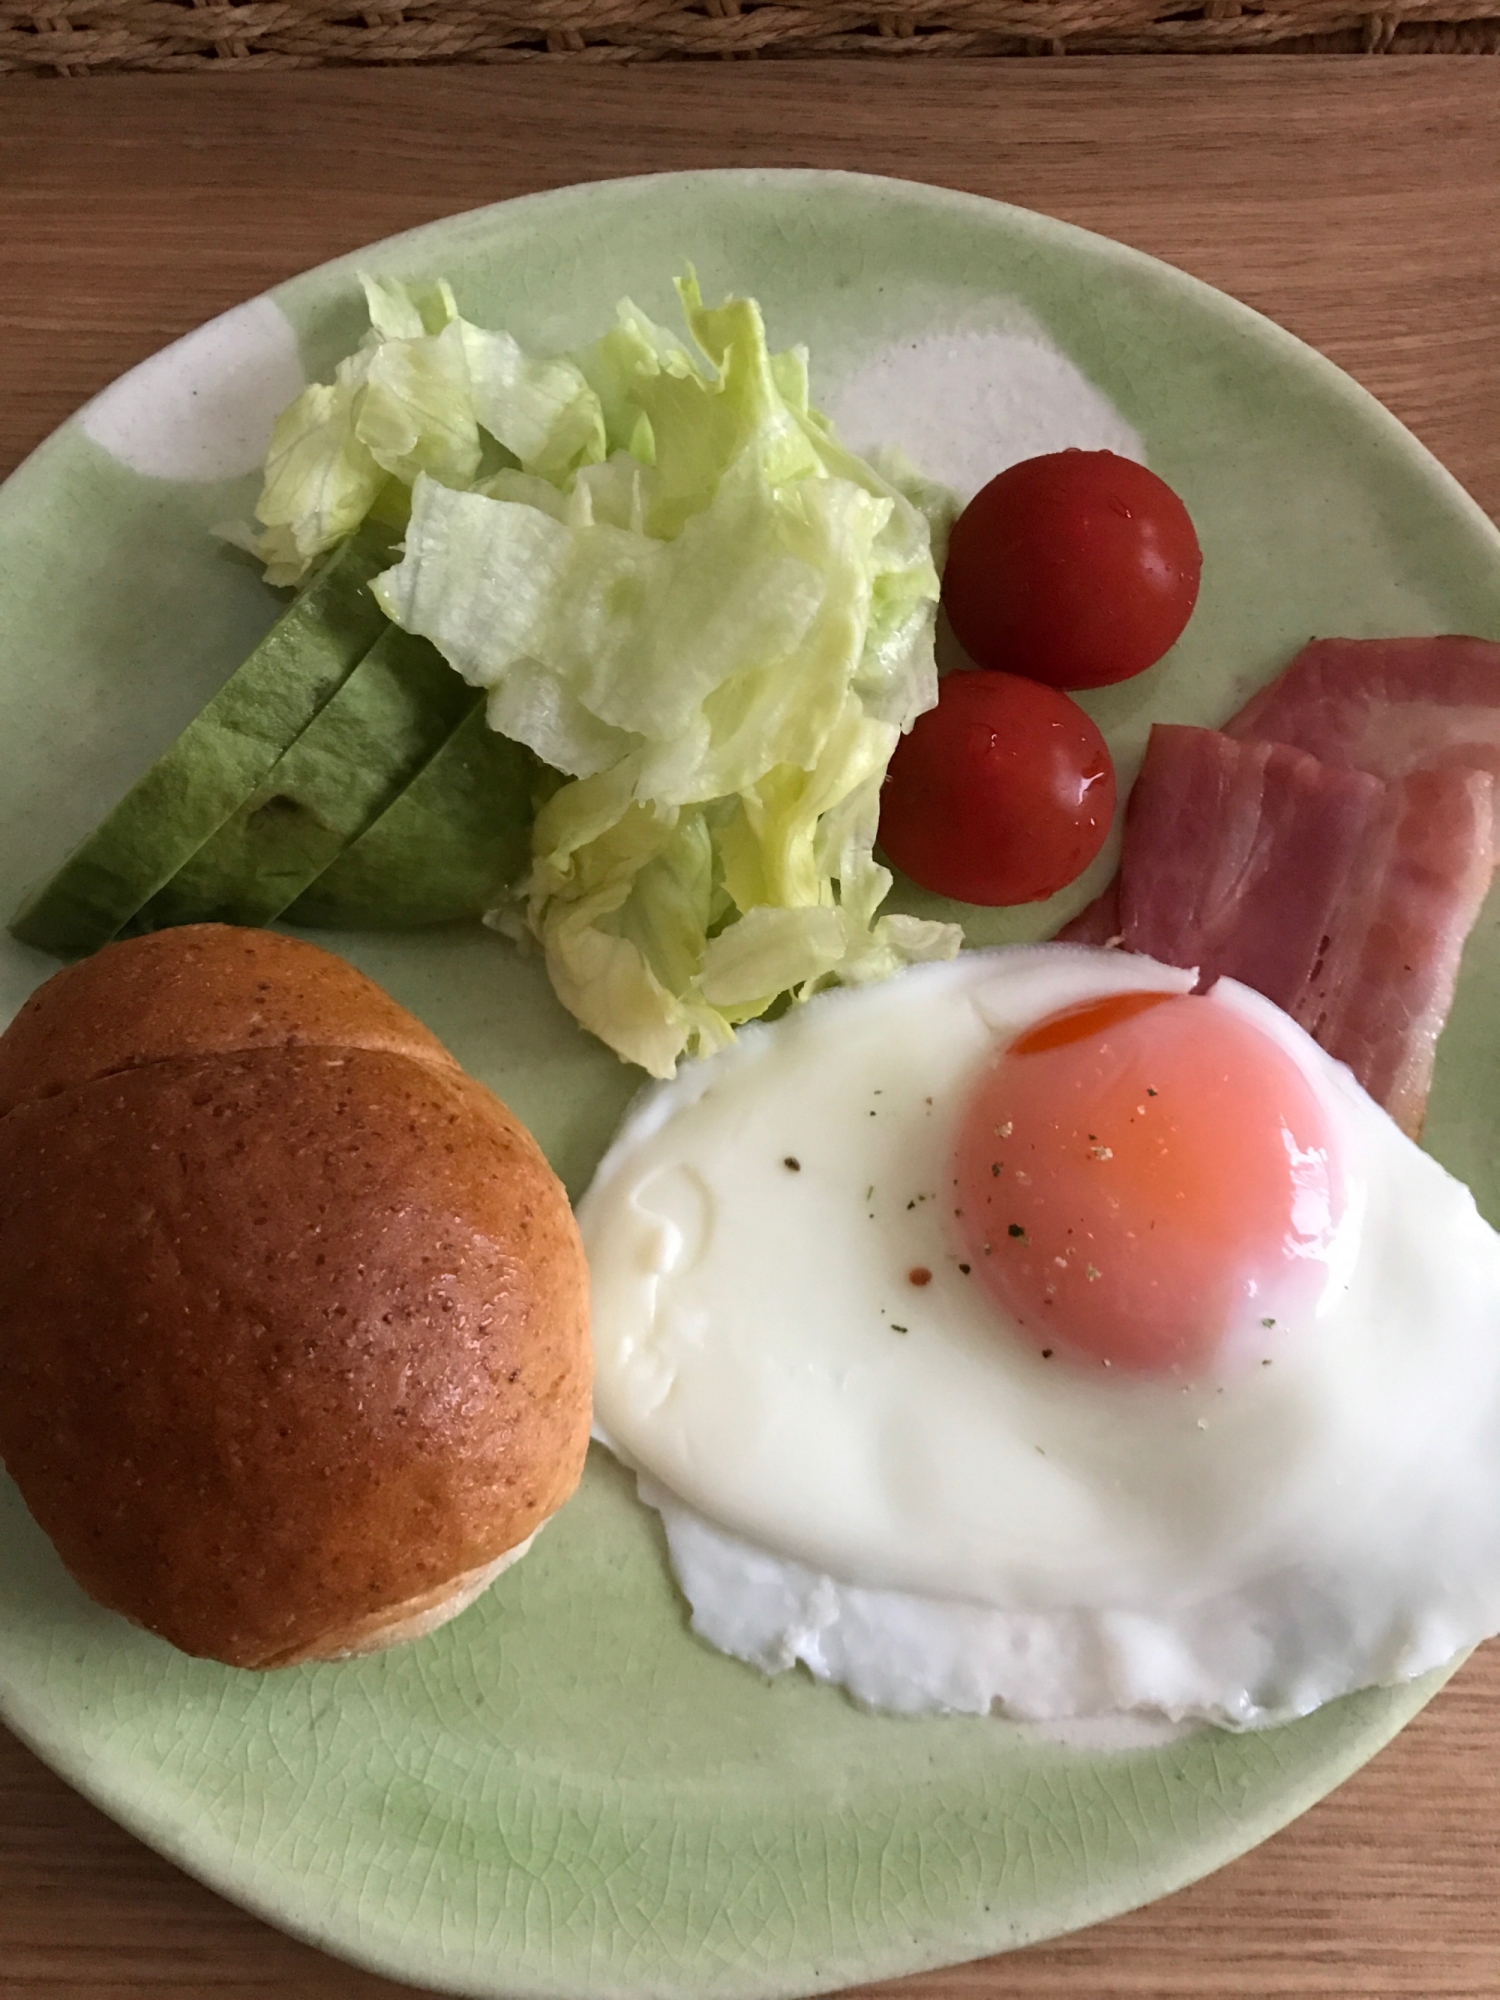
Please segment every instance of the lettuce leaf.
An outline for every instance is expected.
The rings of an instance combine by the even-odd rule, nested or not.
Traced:
[[[809,403],[805,353],[771,354],[758,306],[742,298],[709,310],[691,278],[678,287],[698,356],[627,303],[609,334],[570,360],[531,362],[504,336],[430,329],[432,306],[402,317],[385,297],[383,402],[353,419],[352,446],[326,411],[318,423],[344,456],[320,487],[347,510],[358,494],[359,449],[411,490],[404,559],[374,586],[388,617],[430,639],[487,700],[488,721],[567,778],[538,814],[522,904],[494,919],[540,940],[556,992],[587,1028],[656,1076],[670,1075],[679,1057],[724,1045],[738,1023],[835,980],[864,981],[959,949],[958,927],[878,914],[892,878],[873,858],[881,779],[900,732],[937,699],[932,634],[938,584],[931,539],[951,515],[947,498],[904,467],[877,468],[847,452]],[[444,339],[465,354],[469,411],[520,463],[479,476],[467,469],[462,427],[434,385],[449,365]]]
[[[578,1018],[625,1057],[667,1076],[681,1055],[722,1046],[739,1023],[835,980],[864,981],[958,949],[957,927],[878,914],[892,878],[874,859],[880,784],[898,735],[937,698],[932,636],[938,584],[934,560],[957,503],[897,458],[876,466],[845,450],[810,401],[806,350],[772,353],[754,300],[706,306],[693,277],[679,284],[687,341],[622,302],[613,327],[579,354],[540,358],[462,317],[450,286],[363,278],[370,330],[328,384],[311,384],[276,423],[254,529],[235,532],[277,583],[292,583],[369,516],[406,529],[404,559],[375,585],[380,605],[396,623],[429,639],[485,698],[489,726],[537,754],[562,780],[534,821],[531,865],[519,901],[491,919],[540,940],[556,992]]]
[[[272,584],[297,584],[320,554],[344,539],[373,509],[399,524],[407,491],[423,475],[459,489],[473,485],[484,463],[486,436],[528,471],[558,482],[606,452],[605,425],[599,401],[578,367],[566,359],[531,361],[508,334],[487,331],[461,318],[448,284],[406,286],[395,280],[362,277],[371,326],[359,349],[340,364],[331,384],[311,384],[281,415],[274,428],[256,515],[260,530],[228,532],[260,557]]]

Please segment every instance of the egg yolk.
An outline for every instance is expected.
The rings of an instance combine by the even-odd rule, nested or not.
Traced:
[[[1296,1062],[1251,1020],[1204,996],[1135,992],[1086,1003],[1046,1019],[1003,1049],[977,1083],[961,1125],[955,1168],[956,1229],[973,1276],[1039,1351],[1140,1373],[1194,1372],[1220,1360],[1232,1344],[1267,1351],[1275,1328],[1311,1309],[1327,1281],[1326,1256],[1344,1204],[1326,1113]]]

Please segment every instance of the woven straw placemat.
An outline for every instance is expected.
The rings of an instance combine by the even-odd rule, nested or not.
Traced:
[[[856,54],[903,60],[955,56],[1231,52],[1235,51],[1500,52],[1500,4],[1495,0],[1393,0],[1377,9],[1348,0],[1205,0],[1185,5],[1168,0],[909,0],[897,10],[876,8],[861,0],[517,0],[185,0],[0,0],[0,70],[69,75],[109,71],[548,60],[615,63],[673,58],[724,59]]]

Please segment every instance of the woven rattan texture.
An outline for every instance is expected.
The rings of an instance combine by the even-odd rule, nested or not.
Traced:
[[[917,60],[947,56],[1265,51],[1500,52],[1500,0],[1395,0],[1379,11],[1344,0],[1210,0],[1174,5],[1168,0],[910,0],[898,11],[879,11],[859,0],[462,0],[371,0],[357,9],[347,0],[46,0],[0,0],[0,70],[72,75],[106,71],[543,60],[615,63],[673,58],[726,59],[864,54],[876,59]]]

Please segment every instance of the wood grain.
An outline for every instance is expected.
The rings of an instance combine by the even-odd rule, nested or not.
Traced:
[[[626,73],[468,70],[121,78],[0,85],[0,189],[5,283],[0,298],[0,472],[119,371],[211,314],[314,262],[451,211],[574,180],[661,168],[750,164],[848,166],[944,183],[1038,208],[1151,250],[1257,306],[1338,360],[1412,426],[1493,514],[1500,510],[1500,107],[1494,66],[1483,60],[1229,59],[968,63],[676,66]],[[916,2000],[1286,2000],[1494,2000],[1500,1993],[1500,1647],[1485,1649],[1408,1732],[1330,1800],[1252,1855],[1180,1895],[1062,1943],[860,1992]],[[265,2000],[368,2000],[409,1992],[292,1943],[220,1901],[111,1826],[0,1731],[0,1995],[6,2000]]]

